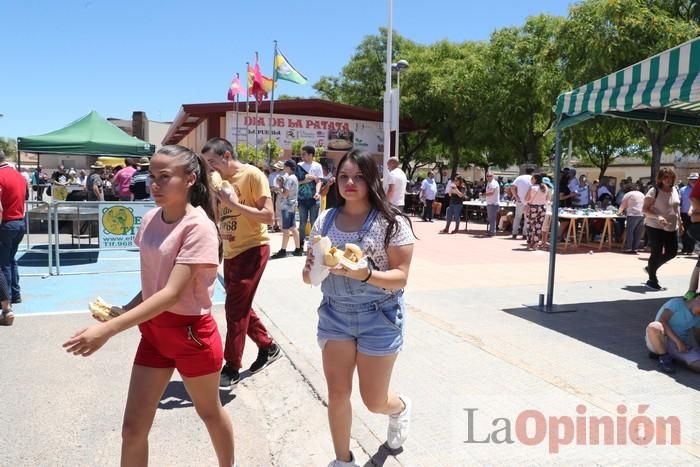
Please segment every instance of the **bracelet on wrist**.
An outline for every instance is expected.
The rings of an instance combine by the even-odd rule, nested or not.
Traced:
[[[373,269],[369,268],[368,269],[369,272],[367,277],[363,280],[360,281],[363,283],[367,283],[368,281],[372,276],[372,270]]]

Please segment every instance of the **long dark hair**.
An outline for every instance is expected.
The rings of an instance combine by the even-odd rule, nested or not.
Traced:
[[[201,155],[198,154],[186,147],[179,145],[168,145],[160,148],[156,154],[160,154],[175,158],[180,162],[186,175],[194,173],[196,178],[194,183],[190,188],[188,192],[188,202],[195,207],[201,207],[216,226],[219,243],[219,260],[221,260],[223,253],[223,245],[219,230],[218,223],[219,219],[216,199],[210,186],[209,171],[208,165]]]
[[[382,185],[377,165],[373,157],[366,151],[356,149],[346,153],[339,162],[337,168],[338,175],[344,163],[349,160],[355,163],[364,177],[366,183],[368,187],[368,193],[370,205],[375,209],[387,220],[388,224],[384,241],[385,248],[388,247],[391,239],[396,233],[398,229],[398,223],[397,218],[401,217],[405,218],[409,225],[413,234],[416,238],[411,221],[406,215],[390,203],[388,201]],[[345,206],[346,201],[340,193],[339,184],[334,185],[339,207]]]
[[[540,191],[545,192],[546,192],[547,188],[545,184],[543,183],[543,179],[544,175],[541,173],[534,173],[530,176],[535,179],[535,185],[539,185]]]

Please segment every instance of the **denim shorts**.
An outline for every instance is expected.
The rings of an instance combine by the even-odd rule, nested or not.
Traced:
[[[285,230],[290,229],[295,227],[295,211],[290,211],[282,210],[281,213],[282,225],[282,229]]]
[[[318,310],[319,318],[317,333],[318,343],[322,350],[328,340],[335,340],[339,341],[352,340],[356,342],[358,352],[371,356],[383,356],[395,354],[400,351],[403,345],[404,331],[406,316],[403,296],[390,295],[385,298],[366,303],[355,303],[351,300],[344,301],[328,297],[324,298]]]

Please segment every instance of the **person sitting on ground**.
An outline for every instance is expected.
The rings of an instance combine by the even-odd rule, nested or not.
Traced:
[[[281,249],[276,253],[271,256],[271,259],[278,259],[287,257],[287,247],[290,234],[292,237],[295,245],[294,256],[303,256],[303,251],[300,245],[300,238],[295,219],[297,206],[298,180],[294,175],[296,171],[296,165],[295,161],[290,159],[284,162],[284,175],[277,178],[275,182],[279,190],[279,196],[282,198],[280,215],[281,219],[283,236]]]
[[[673,366],[673,360],[677,360],[683,363],[694,372],[700,372],[700,349],[691,346],[689,342],[689,334],[692,329],[696,343],[700,341],[700,296],[696,296],[689,300],[680,297],[669,300],[659,309],[653,322],[649,323],[646,329],[645,341],[651,357],[659,357],[658,369],[665,373],[673,373],[675,370]]]
[[[499,212],[499,219],[498,230],[506,232],[511,230],[513,225],[514,213],[511,211],[502,208]]]

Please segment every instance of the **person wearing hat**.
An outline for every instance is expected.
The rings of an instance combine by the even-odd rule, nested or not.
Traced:
[[[104,182],[102,178],[105,168],[104,163],[97,161],[91,166],[92,172],[88,177],[86,183],[87,197],[87,201],[104,201]]]
[[[148,157],[141,157],[137,163],[138,169],[132,176],[129,186],[129,190],[131,193],[131,201],[146,200],[150,199],[150,179],[149,177],[150,161]]]
[[[271,191],[274,210],[274,221],[270,231],[275,232],[280,232],[281,200],[280,194],[281,190],[277,181],[279,177],[284,177],[284,163],[281,161],[276,161],[271,167],[271,171],[268,177],[268,181]]]
[[[688,213],[690,208],[690,195],[694,186],[700,175],[696,172],[692,172],[688,177],[688,183],[678,191],[681,198],[681,217],[684,228],[684,233],[682,237],[682,249],[681,254],[693,254],[695,247],[695,240],[691,237],[689,233],[691,221]]]

